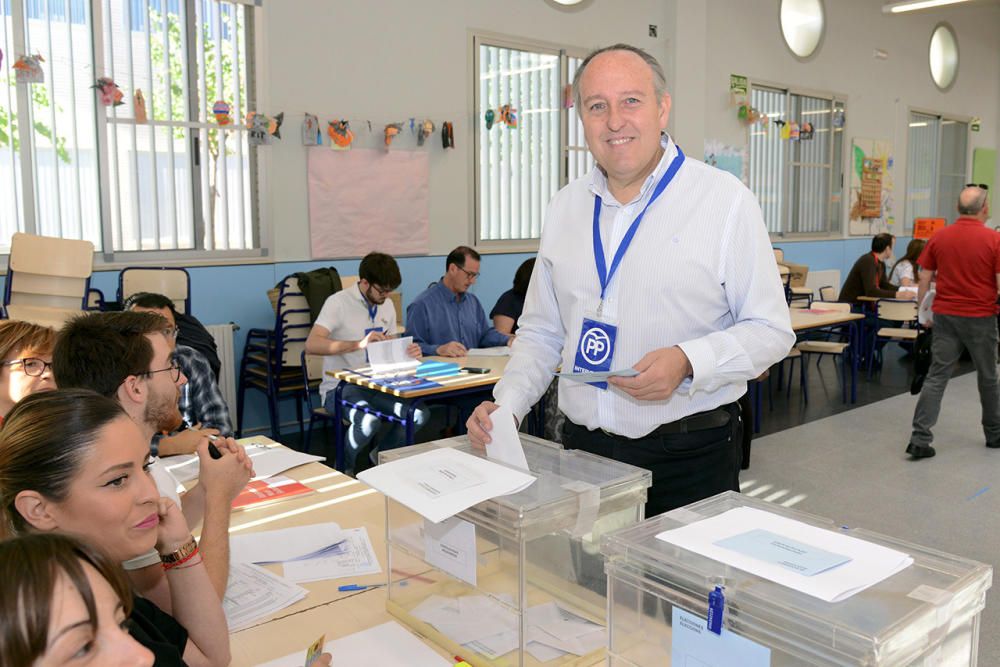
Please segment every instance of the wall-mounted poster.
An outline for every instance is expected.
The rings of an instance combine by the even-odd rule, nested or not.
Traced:
[[[883,232],[895,233],[893,162],[891,141],[882,139],[855,138],[853,142],[850,193],[849,231],[850,235],[870,236]]]
[[[745,184],[747,183],[747,175],[746,171],[747,163],[746,156],[747,152],[746,148],[726,145],[719,141],[706,139],[704,143],[704,162],[710,165],[733,174]]]

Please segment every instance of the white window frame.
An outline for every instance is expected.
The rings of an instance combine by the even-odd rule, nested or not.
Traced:
[[[847,166],[845,157],[848,150],[847,131],[850,115],[848,108],[848,96],[839,92],[813,90],[770,81],[753,79],[748,81],[748,93],[755,88],[765,88],[784,93],[786,114],[791,108],[791,96],[802,96],[827,100],[833,105],[841,104],[846,120],[840,130],[841,137],[839,174],[834,168],[834,129],[831,122],[830,143],[830,155],[828,189],[832,196],[835,184],[839,184],[840,194],[839,212],[829,221],[836,226],[823,232],[800,232],[788,231],[791,223],[793,195],[791,173],[795,166],[818,166],[827,167],[826,163],[821,164],[792,162],[792,141],[782,141],[782,206],[780,214],[782,230],[778,232],[769,231],[770,238],[774,241],[841,239],[846,236],[846,217],[848,209],[844,204],[849,195],[845,177]],[[751,132],[760,131],[759,125],[748,125],[746,136],[748,181],[750,176],[750,165],[753,159],[751,140]],[[770,117],[767,121],[770,125],[768,132],[780,132],[780,127],[773,124],[774,118]],[[761,112],[770,111],[761,108]]]
[[[973,119],[969,117],[921,108],[911,107],[907,109],[907,173],[905,193],[904,212],[905,216],[903,230],[904,235],[912,234],[914,216],[911,209],[911,184],[909,168],[911,143],[910,138],[910,124],[913,114],[936,117],[939,124],[934,156],[933,174],[935,186],[931,192],[932,204],[931,208],[938,213],[943,210],[949,214],[942,216],[932,213],[930,217],[943,217],[950,223],[957,215],[957,199],[949,204],[946,203],[943,209],[939,200],[941,196],[941,150],[943,134],[940,129],[940,125],[947,122],[957,122],[966,124],[966,140],[964,162],[964,182],[968,182],[971,173],[972,157],[972,143],[971,124]]]
[[[98,107],[95,131],[96,149],[98,153],[98,196],[100,204],[100,231],[103,250],[94,252],[95,270],[110,269],[132,265],[182,263],[189,266],[260,261],[269,255],[270,233],[261,218],[261,157],[252,146],[249,156],[250,172],[250,207],[246,214],[252,227],[253,248],[230,250],[202,248],[204,223],[199,188],[193,186],[194,228],[195,249],[117,251],[113,250],[109,157],[108,121],[103,112],[103,107]],[[17,185],[20,211],[20,227],[27,233],[37,234],[39,222],[35,205],[34,160],[34,144],[30,123],[19,123],[18,133],[21,147],[19,154],[21,177]],[[257,102],[256,64],[261,46],[255,24],[262,19],[259,0],[211,0],[246,6],[245,49],[247,81],[247,107],[255,110]],[[102,72],[104,56],[104,0],[86,0],[89,9],[93,54],[87,54],[94,69]],[[5,53],[6,58],[25,51],[25,13],[28,0],[5,0],[11,4],[11,54]],[[18,117],[28,118],[28,97],[22,84],[18,91]],[[194,5],[202,0],[177,0],[186,7],[185,13],[191,23],[195,20]],[[131,91],[125,83],[123,87],[127,104],[131,104]],[[9,256],[5,253],[0,256],[0,267],[5,269]],[[196,45],[190,43],[187,50],[191,55]],[[188,87],[193,86],[193,77],[189,76]],[[241,129],[243,123],[234,118]],[[195,124],[176,121],[186,125]],[[192,181],[201,180],[192,176]]]
[[[569,59],[584,59],[591,50],[481,31],[469,31],[469,48],[471,68],[471,78],[470,114],[473,119],[473,140],[469,158],[473,180],[472,196],[470,200],[471,237],[473,246],[479,251],[488,253],[531,252],[537,251],[540,238],[502,240],[482,239],[480,235],[480,184],[481,174],[479,160],[481,145],[479,129],[484,120],[478,110],[480,105],[480,65],[479,50],[481,45],[550,54],[559,57],[560,89],[573,82],[569,77]],[[592,160],[584,144],[569,145],[571,120],[579,122],[576,108],[560,109],[559,122],[558,180],[556,191],[568,183],[569,161],[571,154],[578,155],[582,151],[588,154],[585,159]],[[582,141],[582,131],[578,136]]]

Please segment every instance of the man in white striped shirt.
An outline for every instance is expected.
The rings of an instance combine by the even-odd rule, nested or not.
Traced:
[[[588,145],[598,164],[591,173],[567,185],[551,200],[511,359],[493,394],[497,402],[483,402],[468,420],[469,436],[476,445],[489,444],[490,413],[500,405],[509,406],[519,422],[544,392],[557,366],[566,371],[635,369],[635,377],[613,377],[602,387],[560,378],[558,404],[567,417],[563,444],[652,470],[653,478],[645,513],[649,516],[728,490],[738,490],[741,426],[737,401],[747,390],[747,382],[785,356],[795,340],[780,280],[758,204],[750,191],[735,177],[686,157],[665,133],[671,104],[660,64],[642,49],[620,44],[593,53],[581,64],[572,87]]]

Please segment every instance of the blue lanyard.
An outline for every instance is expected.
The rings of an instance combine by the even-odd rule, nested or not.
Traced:
[[[649,207],[662,193],[673,179],[685,159],[684,155],[681,149],[677,146],[677,155],[657,184],[649,200],[628,229],[615,253],[609,271],[607,267],[600,232],[600,216],[602,204],[602,198],[596,194],[593,215],[593,243],[597,272],[601,284],[599,314],[602,306],[606,290],[634,236],[640,223]]]
[[[377,305],[369,302],[367,298],[361,290],[360,286],[359,284],[358,289],[362,296],[368,312],[370,320],[374,324],[377,311]]]

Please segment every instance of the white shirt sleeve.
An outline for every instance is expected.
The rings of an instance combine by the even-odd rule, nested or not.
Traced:
[[[711,392],[727,384],[745,381],[758,376],[788,353],[795,341],[776,263],[759,207],[745,191],[734,203],[729,213],[721,246],[720,277],[735,321],[732,326],[679,344],[691,363],[693,374],[688,392],[702,391]]]

